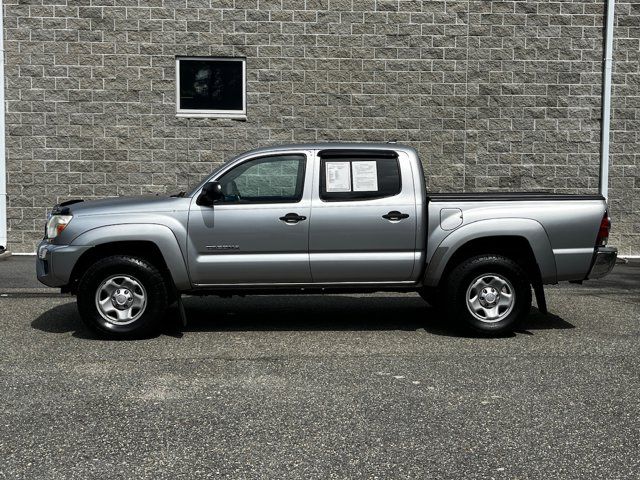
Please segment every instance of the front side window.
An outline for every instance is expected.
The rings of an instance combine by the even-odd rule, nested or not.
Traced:
[[[246,116],[246,62],[244,58],[176,57],[176,102],[177,114],[183,116],[242,118]]]
[[[292,203],[301,201],[304,185],[304,176],[306,164],[306,156],[301,154],[262,157],[248,161],[232,169],[217,180],[221,185],[225,198],[217,203],[235,203],[239,204],[258,203]]]
[[[347,156],[336,156],[321,159],[320,180],[320,198],[325,201],[343,201],[370,200],[397,195],[401,190],[401,181],[398,160],[397,158],[381,158],[369,157],[365,155],[356,158]]]

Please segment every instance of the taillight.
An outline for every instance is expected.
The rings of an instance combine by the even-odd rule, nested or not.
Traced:
[[[605,246],[607,243],[611,226],[611,220],[606,211],[602,219],[599,229],[598,235],[596,241],[596,246]]]

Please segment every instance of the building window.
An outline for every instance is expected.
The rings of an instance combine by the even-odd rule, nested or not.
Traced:
[[[178,116],[195,117],[234,118],[246,119],[246,60],[242,58],[181,57],[176,57],[176,111]]]

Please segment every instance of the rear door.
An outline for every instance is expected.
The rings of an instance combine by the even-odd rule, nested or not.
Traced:
[[[404,153],[399,154],[391,150],[326,150],[319,152],[315,159],[313,192],[309,238],[309,250],[313,281],[319,283],[368,283],[372,282],[391,283],[410,281],[413,272],[416,243],[416,211],[414,185],[410,164]]]
[[[213,178],[221,184],[225,198],[215,203],[213,207],[197,205],[195,195],[190,209],[189,224],[189,265],[192,282],[199,285],[311,283],[308,249],[312,169],[308,167],[310,152],[301,151],[258,156],[245,161]]]

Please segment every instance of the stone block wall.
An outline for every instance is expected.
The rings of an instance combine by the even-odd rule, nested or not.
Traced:
[[[363,0],[7,0],[5,6],[6,84],[9,244],[12,251],[31,251],[42,234],[46,211],[62,198],[174,193],[201,179],[218,163],[247,149],[271,144],[313,141],[383,141],[394,139],[417,147],[425,166],[428,188],[433,191],[538,190],[581,193],[597,193],[599,153],[604,1]],[[640,9],[636,1],[618,1],[615,51],[611,183],[612,240],[624,254],[640,254],[640,181],[638,175],[638,137]],[[246,56],[248,88],[247,121],[175,117],[175,56]]]

